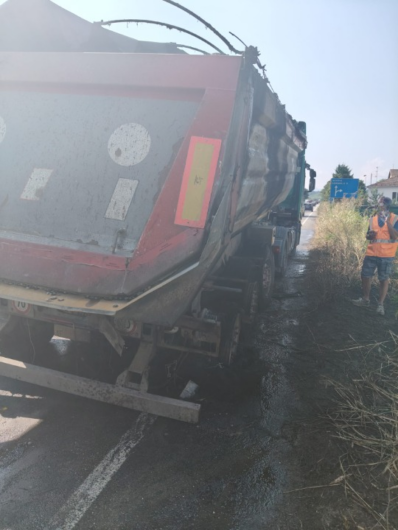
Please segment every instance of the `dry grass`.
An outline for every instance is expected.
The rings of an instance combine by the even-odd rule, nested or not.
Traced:
[[[333,422],[335,435],[344,444],[344,453],[340,459],[341,475],[338,479],[343,486],[347,495],[375,518],[374,529],[398,530],[398,335],[391,332],[385,340],[365,346],[360,345],[346,349],[348,356],[354,355],[358,363],[358,353],[361,360],[359,366],[349,363],[349,370],[354,373],[349,382],[327,380],[327,384],[333,387],[337,395],[335,404],[328,417]],[[355,201],[342,201],[334,204],[321,204],[318,213],[316,232],[312,245],[310,267],[311,290],[316,292],[317,300],[330,300],[352,290],[352,286],[359,283],[362,263],[367,243],[365,236],[369,219],[361,215]],[[391,281],[390,302],[398,301],[398,279]]]
[[[391,337],[385,342],[362,347],[363,359],[363,367],[357,377],[347,384],[328,380],[327,384],[332,385],[338,396],[335,409],[329,414],[329,419],[333,422],[337,437],[344,443],[346,451],[340,461],[345,491],[359,504],[375,517],[377,529],[398,530],[398,336],[391,332]]]
[[[319,208],[315,235],[312,241],[312,258],[311,282],[315,282],[317,293],[320,299],[327,300],[340,295],[350,285],[359,281],[361,268],[367,242],[365,238],[368,220],[359,213],[357,201],[350,200],[344,200],[337,203],[321,203]]]

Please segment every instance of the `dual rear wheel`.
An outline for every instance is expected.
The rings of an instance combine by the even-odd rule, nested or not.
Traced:
[[[275,265],[274,256],[268,245],[264,250],[262,257],[248,258],[245,267],[241,267],[246,273],[246,278],[247,282],[243,301],[243,305],[240,311],[231,311],[226,317],[222,325],[222,336],[220,350],[220,358],[225,364],[230,365],[236,358],[238,351],[239,341],[244,330],[246,331],[250,330],[259,309],[262,310],[268,305],[271,297],[275,279]]]

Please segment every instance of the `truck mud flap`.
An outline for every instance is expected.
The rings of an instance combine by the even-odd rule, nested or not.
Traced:
[[[137,391],[120,385],[113,385],[37,366],[17,361],[4,357],[0,357],[0,376],[6,377],[87,398],[131,409],[190,423],[198,423],[201,405],[184,401]]]

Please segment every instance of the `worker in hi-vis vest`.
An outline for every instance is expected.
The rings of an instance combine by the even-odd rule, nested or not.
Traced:
[[[378,204],[378,211],[374,216],[369,219],[369,225],[366,237],[369,241],[361,272],[362,286],[363,294],[361,298],[351,301],[357,306],[367,307],[371,304],[369,299],[371,287],[372,278],[377,268],[379,283],[379,297],[376,312],[381,315],[385,315],[384,306],[384,301],[388,291],[389,279],[393,270],[393,265],[398,246],[398,216],[389,212],[389,207],[392,201],[386,197],[381,197]]]

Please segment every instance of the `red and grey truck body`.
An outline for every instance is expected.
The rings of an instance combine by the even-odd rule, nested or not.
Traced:
[[[282,273],[288,256],[299,242],[305,172],[306,124],[294,121],[253,65],[253,48],[241,56],[136,53],[0,52],[0,165],[1,171],[0,212],[0,316],[4,330],[11,329],[10,322],[29,320],[30,325],[49,325],[49,333],[87,341],[91,332],[101,332],[120,355],[131,337],[141,341],[134,366],[120,380],[126,392],[147,391],[147,366],[158,347],[170,347],[231,360],[240,320],[250,319],[258,297],[265,297],[272,282],[275,264]],[[224,337],[227,326],[219,316],[212,298],[237,295],[239,308],[233,317],[232,336]],[[4,365],[2,373],[12,376],[20,367]]]

